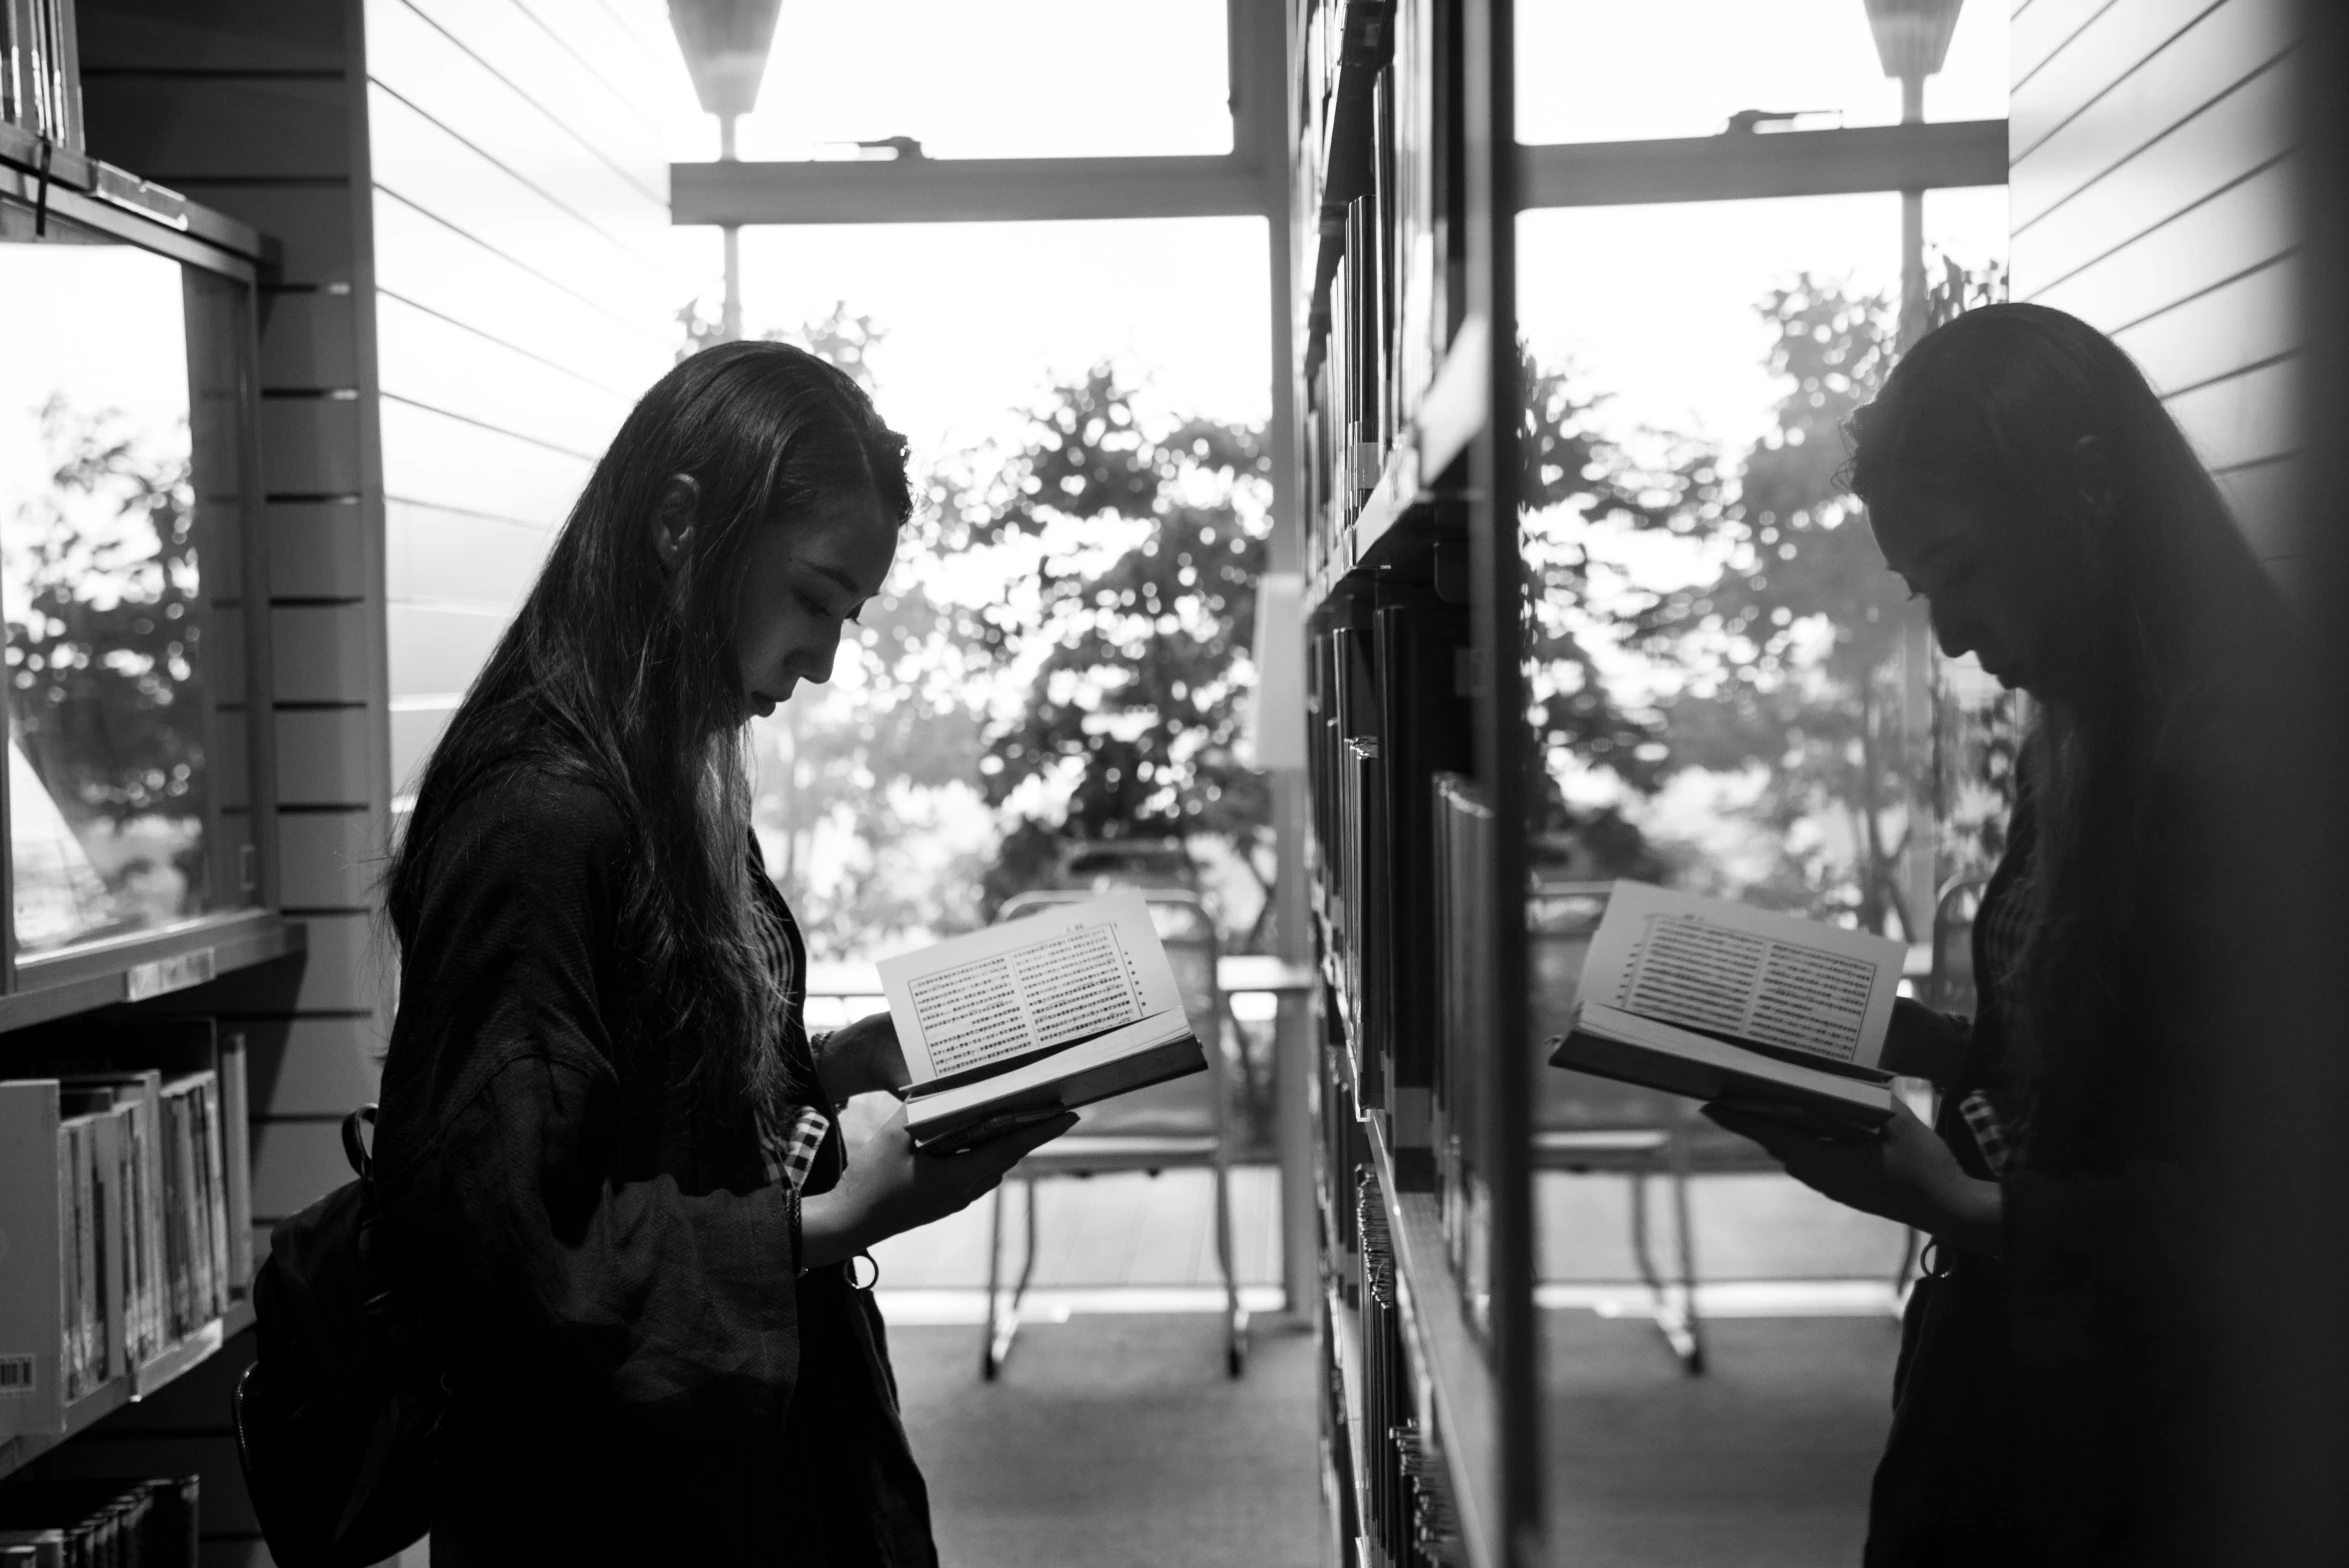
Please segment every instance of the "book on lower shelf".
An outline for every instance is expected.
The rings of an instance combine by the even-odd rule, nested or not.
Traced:
[[[0,1438],[65,1433],[73,1405],[121,1378],[134,1398],[181,1369],[186,1345],[219,1336],[217,1326],[244,1285],[231,1241],[248,1180],[242,1132],[227,1126],[221,1087],[224,1066],[241,1082],[241,1044],[219,1054],[219,1066],[187,1071],[111,1066],[0,1081],[0,1341]]]
[[[0,1564],[64,1568],[81,1563],[138,1564],[143,1568],[196,1568],[200,1555],[200,1478],[192,1475],[168,1479],[97,1479],[36,1482],[16,1481],[0,1486]]]
[[[1206,1069],[1207,1064],[1143,894],[1127,891],[1061,905],[882,962],[878,970],[912,1081],[904,1096],[916,1146],[948,1153],[1077,1107]]]
[[[1864,1130],[1880,1126],[1894,1113],[1894,1090],[1880,1060],[1906,953],[1901,944],[1873,935],[1635,882],[1615,882],[1584,965],[1568,1032],[1552,1041],[1551,1064],[1702,1100],[1728,1100],[1827,1127]]]

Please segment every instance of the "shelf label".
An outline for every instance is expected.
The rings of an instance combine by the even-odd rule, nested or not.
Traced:
[[[211,981],[216,976],[216,950],[210,946],[136,965],[127,972],[125,981],[126,1001],[137,1002]]]

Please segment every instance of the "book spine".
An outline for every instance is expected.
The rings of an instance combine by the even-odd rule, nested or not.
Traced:
[[[165,1150],[164,1111],[159,1074],[144,1074],[143,1161],[142,1183],[146,1214],[148,1359],[161,1355],[170,1341],[170,1278],[165,1221]]]
[[[192,1292],[188,1229],[185,1223],[186,1197],[192,1171],[187,1157],[185,1123],[185,1095],[167,1090],[163,1098],[164,1164],[163,1224],[166,1249],[168,1313],[167,1342],[177,1342],[191,1328],[190,1315]]]
[[[67,1192],[60,1179],[65,1168],[59,1119],[59,1085],[53,1080],[0,1082],[0,1233],[10,1238],[6,1288],[0,1288],[0,1440],[20,1434],[53,1434],[63,1430],[63,1361],[67,1275],[65,1251]]]
[[[100,1380],[126,1374],[129,1366],[129,1267],[125,1213],[125,1106],[118,1104],[99,1117],[93,1125],[96,1159],[96,1214],[99,1235],[98,1268],[102,1329],[98,1373]]]
[[[177,1291],[180,1299],[180,1333],[184,1336],[198,1330],[206,1318],[199,1177],[197,1100],[184,1082],[175,1097],[178,1184],[173,1219],[180,1244],[183,1280]]]
[[[200,1102],[204,1126],[203,1150],[205,1158],[203,1180],[206,1196],[207,1256],[212,1316],[226,1313],[231,1293],[228,1210],[220,1086],[217,1072],[205,1075]]]
[[[235,1294],[240,1297],[250,1290],[253,1268],[250,1139],[246,1036],[233,1032],[222,1041],[220,1058],[230,1280]]]
[[[69,1124],[72,1173],[73,1232],[76,1251],[76,1311],[74,1321],[74,1376],[68,1388],[68,1399],[77,1399],[90,1393],[98,1381],[101,1313],[96,1216],[94,1125],[88,1117],[77,1117]]]
[[[151,1103],[143,1094],[128,1103],[125,1117],[128,1247],[132,1279],[130,1358],[134,1366],[143,1364],[155,1355],[155,1279],[152,1216]]]

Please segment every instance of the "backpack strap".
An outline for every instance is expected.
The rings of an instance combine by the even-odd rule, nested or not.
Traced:
[[[377,1104],[370,1103],[357,1108],[343,1119],[341,1130],[344,1153],[355,1175],[364,1183],[372,1180],[371,1138],[377,1121]]]

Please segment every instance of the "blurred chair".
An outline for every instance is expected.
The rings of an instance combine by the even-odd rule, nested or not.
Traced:
[[[1039,1246],[1036,1183],[1042,1178],[1142,1170],[1153,1176],[1170,1167],[1212,1168],[1216,1250],[1225,1288],[1228,1375],[1238,1377],[1246,1364],[1248,1317],[1240,1302],[1233,1256],[1229,1186],[1227,1065],[1223,1049],[1223,1000],[1217,980],[1217,941],[1213,923],[1195,892],[1154,885],[1142,889],[1209,1069],[1083,1108],[1079,1126],[1022,1161],[1005,1181],[1019,1183],[1025,1208],[1025,1255],[1007,1299],[1002,1289],[1005,1188],[992,1198],[983,1377],[992,1381],[1009,1354],[1019,1325],[1019,1306],[1031,1279]],[[1078,902],[1098,895],[1088,889],[1022,892],[1006,902],[997,919],[1011,920],[1053,904]]]
[[[1624,1175],[1630,1182],[1632,1248],[1637,1267],[1654,1300],[1658,1328],[1689,1374],[1702,1374],[1706,1361],[1703,1325],[1694,1299],[1699,1277],[1690,1220],[1690,1178],[1699,1174],[1777,1173],[1781,1168],[1756,1145],[1712,1124],[1685,1098],[1547,1065],[1551,1039],[1566,1032],[1585,958],[1605,908],[1611,884],[1603,882],[1536,882],[1527,911],[1529,996],[1528,1025],[1539,1060],[1533,1159],[1535,1171]],[[1650,1178],[1667,1179],[1676,1235],[1676,1275],[1667,1282],[1655,1261],[1650,1212]],[[1904,1256],[1895,1281],[1896,1291],[1906,1286],[1914,1255],[1913,1243]]]

